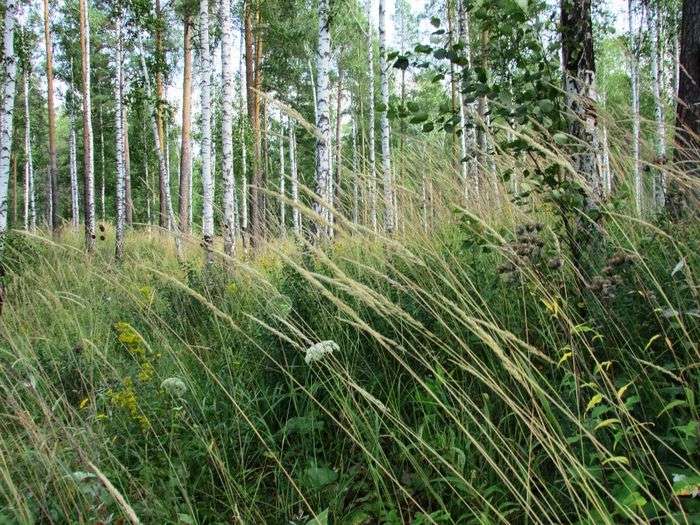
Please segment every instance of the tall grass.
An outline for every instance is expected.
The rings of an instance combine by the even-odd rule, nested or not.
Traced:
[[[504,187],[465,207],[456,175],[445,168],[442,144],[407,144],[400,198],[403,213],[397,235],[388,239],[338,215],[335,241],[318,247],[287,237],[229,261],[219,254],[215,267],[205,268],[194,238],[179,263],[170,238],[155,231],[137,230],[128,235],[125,261],[114,263],[110,230],[92,258],[83,254],[80,234],[65,231],[59,243],[39,234],[14,233],[8,244],[9,296],[0,321],[0,400],[0,523],[81,523],[139,521],[146,523],[548,523],[693,522],[700,519],[699,501],[689,496],[700,487],[698,464],[698,223],[672,224],[628,212],[624,175],[629,163],[621,139],[611,147],[621,198],[607,212],[603,241],[592,255],[587,275],[578,277],[552,211],[535,196],[525,208],[510,205]],[[422,225],[420,174],[433,183],[429,226]],[[337,349],[307,364],[306,349],[321,341],[334,341]],[[529,160],[500,154],[497,169],[522,168]],[[540,136],[541,148],[564,164],[566,156]]]

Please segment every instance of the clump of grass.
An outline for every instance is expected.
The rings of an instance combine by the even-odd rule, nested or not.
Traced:
[[[153,231],[130,232],[124,263],[113,265],[108,229],[96,255],[88,259],[80,249],[81,235],[66,232],[59,244],[40,236],[15,234],[8,244],[9,298],[0,322],[0,394],[4,408],[0,426],[0,521],[38,522],[133,520],[160,523],[311,523],[547,523],[691,522],[699,516],[698,500],[690,497],[700,484],[698,454],[698,224],[647,223],[617,210],[608,212],[606,235],[583,276],[559,235],[556,215],[522,210],[505,204],[500,217],[453,211],[449,177],[436,171],[431,177],[446,182],[428,234],[422,233],[420,207],[408,205],[396,238],[387,239],[338,219],[341,231],[333,244],[316,247],[289,239],[269,243],[264,250],[205,268],[195,242],[178,262],[171,240]]]

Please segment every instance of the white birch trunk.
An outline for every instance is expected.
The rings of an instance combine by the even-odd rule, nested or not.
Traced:
[[[635,33],[635,28],[633,8],[633,0],[628,0],[628,27],[630,35],[630,71],[632,98],[633,137],[632,138],[633,142],[632,146],[633,154],[633,175],[635,202],[637,214],[641,214],[642,208],[643,189],[640,166],[640,109],[639,98],[638,39]]]
[[[211,253],[214,235],[213,199],[214,195],[214,184],[212,172],[211,121],[211,102],[210,83],[211,61],[209,37],[209,11],[208,0],[200,0],[199,22],[200,26],[200,89],[202,118],[201,143],[201,159],[203,194],[202,231],[204,246],[207,253],[207,262],[213,262]]]
[[[387,233],[392,233],[395,228],[395,199],[391,166],[390,133],[388,114],[389,96],[389,64],[387,58],[386,39],[385,20],[386,16],[385,9],[385,0],[379,0],[379,43],[380,65],[380,88],[382,107],[380,114],[381,148],[384,194],[384,226]]]
[[[286,204],[285,200],[286,196],[286,185],[284,140],[285,136],[284,131],[284,123],[281,119],[281,126],[282,128],[279,137],[280,174],[279,186],[280,200],[280,233],[285,236],[286,230]]]
[[[372,6],[373,0],[367,0],[368,36],[368,81],[369,85],[368,132],[368,149],[369,175],[368,186],[370,210],[370,222],[373,229],[376,233],[378,229],[377,210],[377,192],[376,169],[375,108],[375,87],[374,64],[374,33],[372,21]]]
[[[233,45],[233,25],[230,0],[221,0],[221,14],[222,34],[221,49],[222,71],[222,87],[223,91],[222,102],[222,173],[223,195],[223,218],[222,223],[224,243],[224,252],[231,257],[234,253],[237,234],[235,217],[237,213],[236,194],[236,186],[233,162],[233,114],[235,95],[232,73],[233,67],[232,51]]]
[[[291,187],[293,206],[293,211],[292,209],[294,231],[297,236],[301,236],[301,213],[299,207],[299,187],[296,154],[296,143],[294,123],[290,121],[289,126],[289,145],[290,165]]]
[[[77,153],[75,123],[73,110],[71,110],[69,117],[70,132],[69,139],[69,168],[71,191],[71,223],[73,228],[77,228],[79,224],[78,182],[77,179]],[[74,88],[71,74],[71,81],[70,90],[74,94]],[[73,71],[73,62],[71,59],[71,72]]]
[[[660,11],[658,6],[651,6],[648,11],[648,22],[651,38],[651,66],[653,93],[654,98],[656,127],[655,140],[656,162],[659,166],[654,177],[654,198],[657,209],[663,210],[665,205],[666,189],[666,181],[664,164],[666,159],[666,135],[665,114],[662,97],[662,83],[660,63]]]
[[[124,91],[123,68],[123,40],[122,33],[123,19],[120,12],[116,21],[116,30],[117,34],[116,45],[116,55],[115,59],[116,65],[115,93],[116,101],[115,120],[116,142],[116,223],[115,258],[119,261],[123,258],[124,250],[124,237],[126,213],[126,203],[124,151],[124,114],[123,101]]]
[[[463,91],[467,80],[463,78],[460,100],[460,117],[462,130],[461,143],[463,158],[461,163],[464,188],[463,187],[465,201],[472,193],[476,198],[479,193],[479,182],[475,168],[475,156],[476,136],[474,124],[475,116],[475,105],[467,101],[467,93]],[[466,65],[462,67],[462,76],[472,69],[469,23],[469,16],[467,11],[466,0],[459,0],[458,11],[458,20],[459,42],[465,57]]]
[[[356,117],[353,114],[352,123],[352,146],[353,150],[352,155],[352,165],[353,177],[352,196],[353,200],[352,211],[352,220],[356,226],[359,222],[359,178],[358,173],[359,169],[358,160],[357,129]]]
[[[36,227],[36,214],[35,209],[34,186],[33,165],[31,139],[31,124],[29,108],[29,71],[25,69],[24,76],[24,93],[25,131],[24,143],[25,153],[25,169],[24,192],[24,229],[34,231]]]
[[[106,210],[105,195],[106,191],[105,174],[105,157],[103,116],[102,115],[102,106],[100,105],[99,113],[100,127],[100,150],[101,182],[100,195],[101,217],[103,223],[106,219]]]
[[[3,49],[4,83],[2,95],[2,102],[0,108],[0,257],[4,246],[4,239],[8,223],[8,196],[10,173],[10,156],[12,144],[13,113],[16,82],[16,74],[18,58],[14,50],[14,28],[20,13],[17,0],[7,0],[4,22]]]
[[[322,220],[328,222],[328,205],[331,197],[328,193],[328,186],[331,175],[330,166],[330,130],[329,107],[329,80],[330,52],[330,15],[329,0],[319,0],[319,39],[317,61],[317,113],[316,126],[319,134],[316,141],[316,200],[314,204],[314,211],[320,216]],[[325,235],[327,231],[325,225],[317,224],[315,233],[317,238]]]
[[[95,192],[94,169],[93,136],[91,113],[91,90],[90,67],[90,39],[89,16],[87,0],[80,0],[80,19],[82,28],[81,33],[82,74],[83,96],[83,127],[84,159],[84,205],[86,248],[89,253],[94,251],[95,239]]]
[[[243,116],[247,111],[247,104],[244,98],[246,96],[243,81],[245,73],[244,68],[244,37],[242,33],[240,35],[239,83],[238,87],[239,91],[239,126],[241,150],[241,200],[240,227],[241,233],[247,230],[248,226],[248,199],[247,176],[247,152],[245,132],[245,120]]]

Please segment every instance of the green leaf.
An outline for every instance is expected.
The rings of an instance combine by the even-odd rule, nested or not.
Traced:
[[[307,468],[304,472],[304,477],[307,485],[314,489],[320,489],[336,481],[338,477],[337,472],[325,467],[318,467],[316,466]]]
[[[629,461],[626,457],[622,456],[614,456],[606,459],[602,462],[602,465],[605,465],[609,463],[615,463],[623,465],[629,465]]]
[[[434,123],[432,122],[428,122],[423,125],[423,132],[430,132],[434,130]]]
[[[328,509],[325,509],[314,518],[306,522],[306,525],[328,525]]]
[[[420,44],[419,44],[415,46],[415,52],[424,54],[428,54],[432,53],[433,49],[430,45]]]
[[[406,70],[409,66],[409,61],[407,57],[403,56],[399,56],[396,60],[393,65],[393,67],[402,70]]]
[[[555,133],[553,137],[554,141],[559,145],[565,145],[568,141],[568,135],[564,133],[558,132],[560,133]]]
[[[415,115],[411,118],[409,122],[413,124],[419,124],[424,122],[428,120],[429,116],[427,112],[423,111],[420,111]]]
[[[515,0],[516,4],[526,13],[528,12],[528,0]]]
[[[603,398],[602,394],[598,393],[591,398],[587,405],[585,412],[587,412],[601,402]]]
[[[668,404],[661,410],[657,416],[658,418],[666,412],[671,410],[674,408],[681,406],[687,406],[687,404],[686,400],[674,400]]]
[[[441,23],[440,18],[438,17],[432,17],[430,21],[431,25],[432,25],[437,28],[440,27]]]

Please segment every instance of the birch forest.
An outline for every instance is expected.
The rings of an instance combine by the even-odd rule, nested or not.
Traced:
[[[0,524],[213,524],[359,525],[700,523],[700,0],[0,0]]]

